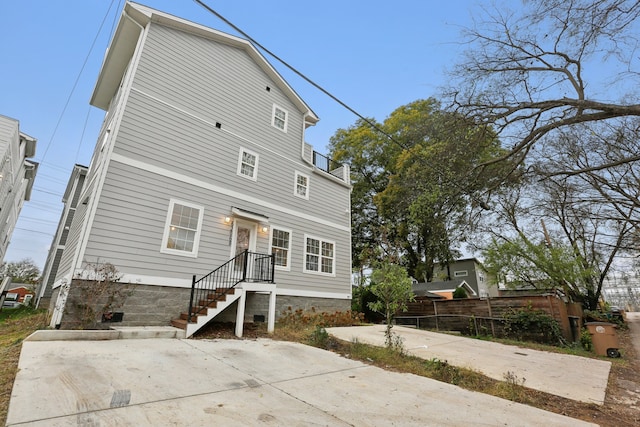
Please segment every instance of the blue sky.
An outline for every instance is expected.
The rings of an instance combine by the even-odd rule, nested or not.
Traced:
[[[464,47],[458,43],[461,27],[470,25],[473,10],[477,10],[476,2],[469,0],[430,1],[422,0],[398,0],[394,2],[374,0],[327,0],[319,2],[244,0],[205,0],[207,4],[267,48],[285,60],[361,114],[381,121],[396,108],[414,100],[437,95],[439,86],[445,82],[444,69],[458,58]],[[31,200],[25,204],[4,261],[14,261],[29,257],[42,269],[63,207],[61,200],[73,165],[77,163],[88,165],[105,112],[88,104],[103,56],[125,0],[21,0],[0,2],[0,56],[2,63],[0,70],[0,114],[19,120],[22,132],[38,139],[35,161],[41,162]],[[267,56],[269,60],[322,120],[307,132],[307,140],[318,151],[326,154],[328,141],[338,128],[349,127],[358,118]],[[140,3],[219,30],[235,34],[231,28],[192,0],[148,0]]]

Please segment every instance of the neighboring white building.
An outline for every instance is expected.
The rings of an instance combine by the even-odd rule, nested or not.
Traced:
[[[52,296],[53,326],[72,327],[66,320],[65,301],[73,296],[74,287],[88,263],[111,262],[135,289],[117,317],[129,325],[175,325],[186,327],[189,334],[217,315],[249,321],[267,319],[272,327],[274,314],[289,307],[324,311],[349,310],[351,296],[350,169],[315,152],[304,140],[305,130],[319,119],[250,42],[128,1],[109,46],[90,104],[107,111],[56,276]],[[222,275],[213,286],[220,289],[240,279],[225,302],[212,303],[214,291],[191,294],[192,276],[209,279]],[[198,326],[186,326],[187,308],[199,306]],[[233,313],[220,313],[233,302],[236,309]],[[231,259],[246,249],[248,257]]]
[[[52,289],[66,243],[83,188],[88,168],[84,166],[76,164],[74,167],[62,199],[64,205],[56,232],[44,267],[42,273],[41,281],[36,292],[36,307],[49,307]]]
[[[3,261],[16,223],[24,202],[29,200],[37,170],[38,163],[28,160],[35,155],[36,139],[20,132],[18,120],[0,115],[0,262]]]

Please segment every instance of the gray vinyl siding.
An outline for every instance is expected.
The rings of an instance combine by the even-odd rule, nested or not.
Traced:
[[[79,242],[81,230],[87,214],[87,204],[83,204],[83,199],[81,199],[73,216],[73,220],[67,238],[64,251],[60,261],[54,282],[60,280],[71,271],[74,261],[76,249]],[[82,194],[91,194],[90,192],[84,193]],[[96,197],[95,195],[90,197]]]
[[[278,145],[288,152],[294,149],[297,154],[301,151],[303,124],[302,114],[244,50],[208,40],[194,35],[152,24],[150,28],[136,72],[133,87],[192,114],[214,122],[220,122],[223,127],[252,141],[263,141]],[[289,111],[289,120],[287,134],[271,126],[272,107],[274,103]]]
[[[137,169],[114,161],[110,164],[107,178],[93,224],[91,235],[85,255],[85,261],[92,262],[98,258],[113,263],[122,273],[188,279],[194,274],[202,276],[229,259],[231,251],[229,244],[231,226],[223,223],[222,218],[229,213],[232,205],[268,216],[270,225],[288,228],[292,231],[292,245],[291,272],[276,271],[276,282],[281,288],[349,294],[350,290],[350,259],[349,232],[332,227],[322,226],[307,219],[249,203],[202,188],[188,185],[163,176]],[[171,198],[204,206],[203,228],[197,258],[192,258],[162,253],[160,251],[167,212]],[[304,233],[334,241],[336,245],[336,277],[303,273]],[[256,249],[260,252],[267,252],[269,247],[269,233],[258,232]]]

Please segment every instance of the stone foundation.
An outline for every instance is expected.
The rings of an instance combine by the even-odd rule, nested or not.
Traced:
[[[122,322],[101,322],[101,313],[97,315],[95,324],[88,326],[94,328],[108,328],[112,326],[165,326],[170,325],[170,321],[179,317],[181,312],[186,312],[189,302],[191,289],[160,286],[123,284],[117,283],[112,285],[118,287],[119,295],[124,295],[119,301],[116,297],[116,304],[121,306],[113,309],[113,313],[122,313]],[[318,312],[333,312],[351,310],[351,300],[289,296],[276,296],[276,321],[290,306],[293,311],[300,309],[308,311],[314,308]],[[82,284],[74,280],[71,286],[64,314],[60,325],[60,329],[74,329],[81,328],[83,324],[80,304],[82,300],[80,288]],[[244,322],[267,321],[268,317],[268,309],[269,295],[250,292],[247,296]],[[216,317],[213,321],[230,322],[236,322],[237,301]],[[107,296],[94,301],[96,314],[107,301]],[[59,289],[54,290],[51,300],[50,313],[52,313]]]

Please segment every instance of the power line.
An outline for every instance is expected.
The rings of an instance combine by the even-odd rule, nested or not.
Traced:
[[[213,9],[200,0],[193,0],[197,3],[231,27],[253,44],[261,49],[303,79],[339,104],[362,120],[375,130],[384,135],[391,141],[395,143],[405,150],[407,148],[370,120],[362,115],[325,89],[288,63],[275,54],[251,37],[245,32],[225,18]]]
[[[49,233],[43,232],[43,231],[28,229],[27,228],[15,227],[15,229],[24,231],[36,233],[45,235],[53,237],[54,235],[55,234]]]
[[[97,41],[101,31],[112,7],[116,0],[112,0],[110,5],[102,21],[94,39],[92,43],[88,53],[78,74],[61,113],[55,126],[52,134],[45,148],[43,155],[40,160],[41,163],[43,163],[57,131],[64,115],[70,102],[72,96],[77,86],[81,76]]]

